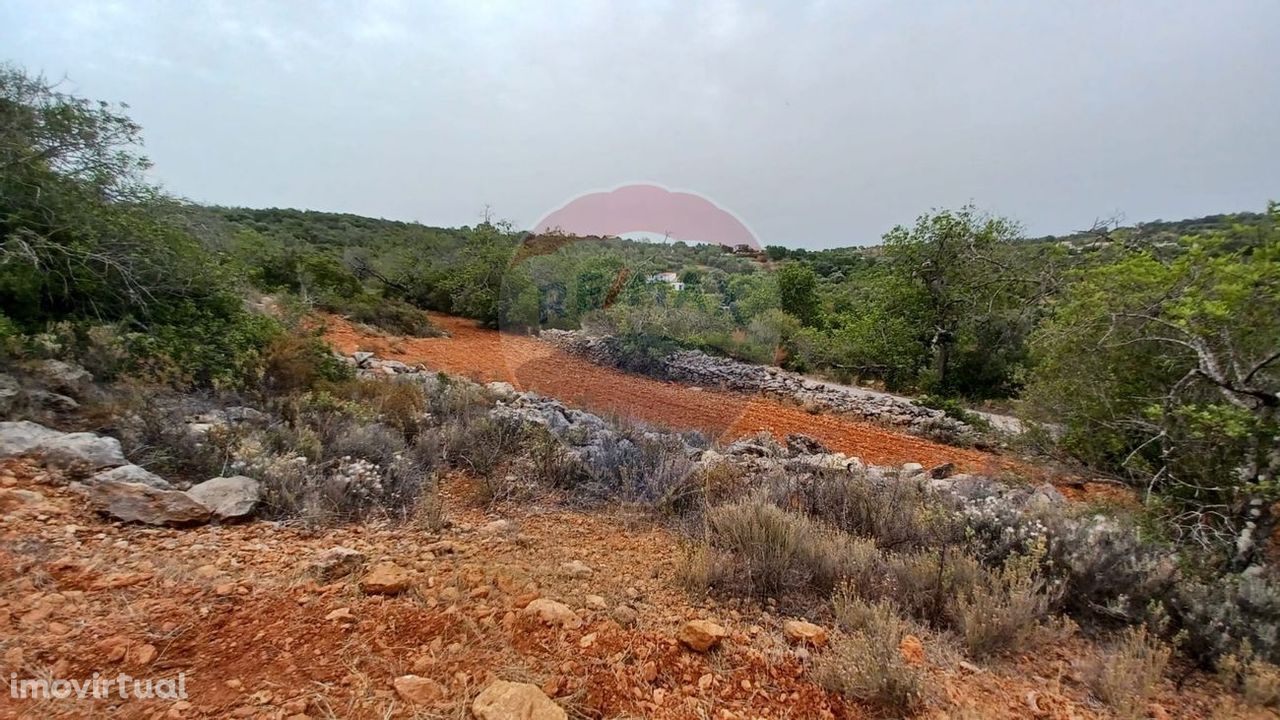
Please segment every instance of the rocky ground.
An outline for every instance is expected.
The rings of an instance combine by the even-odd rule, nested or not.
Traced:
[[[684,594],[675,580],[681,542],[653,518],[618,508],[588,514],[567,510],[556,497],[480,510],[467,477],[451,476],[444,487],[451,526],[432,534],[406,524],[364,524],[317,531],[262,521],[181,529],[157,528],[105,520],[65,485],[63,474],[22,458],[0,463],[0,678],[88,678],[94,676],[185,677],[186,700],[22,700],[0,691],[0,717],[241,717],[250,718],[527,717],[600,717],[741,718],[870,716],[813,684],[808,671],[830,624],[817,609],[814,628],[753,604],[726,604]],[[964,661],[941,640],[904,643],[901,652],[927,667],[933,691],[926,717],[1108,717],[1082,686],[1079,664],[1094,651],[1085,639],[1072,638],[983,668]],[[1209,681],[1194,674],[1179,691],[1168,681],[1151,711],[1153,717],[1209,717],[1222,710]]]

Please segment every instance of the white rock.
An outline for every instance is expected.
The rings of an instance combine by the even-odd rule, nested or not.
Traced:
[[[96,473],[85,482],[89,485],[103,482],[121,482],[143,484],[159,489],[169,490],[174,488],[167,480],[137,465],[129,464]]]
[[[65,434],[30,421],[0,422],[0,457],[8,457],[30,453],[43,443],[59,437]]]
[[[261,495],[259,483],[254,479],[243,476],[213,478],[190,488],[186,494],[207,508],[216,517],[223,520],[241,518],[252,513],[260,499]]]
[[[45,440],[36,447],[34,452],[42,456],[47,464],[63,467],[79,467],[89,469],[95,469],[121,466],[127,464],[119,441],[115,438],[80,432],[65,434]]]

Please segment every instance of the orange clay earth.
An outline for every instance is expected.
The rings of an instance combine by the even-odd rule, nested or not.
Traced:
[[[886,465],[917,462],[929,467],[949,461],[968,471],[992,470],[1006,463],[989,453],[948,446],[872,424],[834,415],[810,413],[801,408],[761,396],[686,386],[607,368],[568,353],[534,337],[501,333],[479,327],[475,321],[432,313],[432,321],[452,335],[445,338],[416,338],[382,337],[362,332],[341,317],[325,316],[325,339],[342,353],[367,350],[384,359],[391,359],[466,376],[481,382],[506,381],[520,390],[533,391],[599,414],[622,416],[672,428],[701,430],[712,438],[727,441],[766,431],[781,439],[790,433],[802,433],[814,437],[833,450],[856,456],[871,464]]]
[[[412,524],[374,522],[317,530],[265,522],[183,529],[160,529],[109,522],[89,511],[63,478],[22,459],[0,463],[0,718],[467,718],[475,695],[496,679],[533,683],[576,718],[871,718],[873,712],[823,690],[812,680],[812,665],[828,650],[796,647],[783,634],[784,615],[750,603],[722,603],[678,589],[679,538],[650,518],[606,510],[586,514],[569,510],[555,495],[477,510],[473,484],[461,475],[445,478],[443,496],[451,527],[434,534]],[[1112,718],[1085,690],[1083,667],[1097,650],[1077,632],[1030,645],[1023,654],[971,665],[943,638],[927,632],[899,650],[925,673],[926,718]],[[34,700],[10,697],[9,678],[90,678],[101,677],[184,678],[187,699]],[[1153,717],[1242,717],[1211,678],[1192,673],[1179,691],[1171,679],[1161,683],[1150,711]],[[318,581],[304,569],[317,554],[339,545],[364,553],[368,566],[391,562],[402,591],[388,595],[367,594],[361,573]],[[718,648],[704,654],[685,649],[675,640],[685,621],[711,618],[728,631]],[[572,610],[572,627],[551,626],[521,610],[554,600]],[[818,607],[809,617],[841,639],[827,612]],[[395,681],[407,674],[422,678],[406,686],[416,700],[403,696]]]

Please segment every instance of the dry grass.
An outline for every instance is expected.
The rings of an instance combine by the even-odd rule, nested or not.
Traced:
[[[838,638],[819,659],[815,672],[817,682],[827,689],[856,700],[870,704],[885,712],[897,715],[908,714],[918,709],[924,702],[923,671],[907,663],[899,647],[903,638],[914,631],[911,624],[898,615],[896,608],[890,602],[865,603],[854,595],[846,595],[837,608],[842,624],[847,622],[853,631],[846,637]]]
[[[1266,661],[1255,655],[1250,644],[1246,641],[1239,652],[1221,658],[1217,664],[1218,677],[1223,684],[1239,693],[1244,702],[1255,707],[1280,707],[1280,667]]]
[[[1171,653],[1170,647],[1143,627],[1128,629],[1115,645],[1101,654],[1089,668],[1088,681],[1091,689],[1098,698],[1112,707],[1118,717],[1128,719],[1145,718],[1149,701],[1161,681]]]
[[[1035,571],[1036,563],[1032,557],[1015,556],[998,572],[985,572],[983,581],[976,583],[970,594],[957,597],[952,606],[952,621],[970,655],[977,658],[987,657],[1004,651],[1025,649],[1035,638],[1048,614],[1053,600]]]

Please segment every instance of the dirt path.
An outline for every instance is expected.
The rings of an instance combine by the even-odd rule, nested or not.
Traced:
[[[366,350],[381,356],[466,376],[481,381],[507,381],[519,389],[533,391],[597,413],[614,414],[678,429],[696,429],[724,442],[766,430],[780,438],[796,432],[813,436],[834,450],[857,456],[872,464],[889,465],[915,461],[928,466],[951,462],[968,471],[994,471],[1008,463],[989,453],[948,446],[871,424],[833,415],[815,414],[771,399],[718,390],[701,389],[639,376],[600,366],[560,350],[534,337],[504,334],[478,327],[475,321],[433,313],[432,320],[452,334],[450,338],[387,338],[362,333],[340,317],[328,316],[325,338],[343,353]]]

